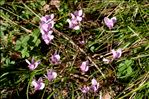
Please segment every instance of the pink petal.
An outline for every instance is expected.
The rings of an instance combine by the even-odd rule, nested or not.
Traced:
[[[91,83],[93,84],[91,85],[97,85],[97,83],[96,79],[92,79]]]
[[[83,21],[82,20],[82,17],[78,16],[76,17],[79,22]]]
[[[49,30],[48,34],[50,35],[54,32],[52,30]]]
[[[75,19],[76,18],[74,14],[71,13],[71,19]]]
[[[49,81],[53,80],[57,77],[57,73],[52,70],[47,70],[47,76],[45,76]]]
[[[41,76],[38,80],[38,82],[43,82],[43,80]]]
[[[28,64],[29,66],[31,64],[26,58],[25,60]]]
[[[91,87],[85,86],[82,88],[81,87],[81,91],[84,93],[85,93],[89,92],[90,88]]]
[[[112,23],[116,23],[117,20],[116,17],[112,17],[111,20],[114,22]]]
[[[46,33],[41,27],[40,30],[41,34],[45,34]]]
[[[40,64],[39,60],[38,62],[35,62],[34,65],[34,69],[38,68],[36,67]]]
[[[43,17],[42,16],[40,20],[46,22],[47,20],[44,16]]]
[[[28,66],[30,70],[34,70],[35,68],[34,64],[32,64],[28,65]]]
[[[116,52],[114,49],[112,51],[111,49],[113,56],[114,59],[119,58],[120,58],[122,53],[122,49],[118,49]]]
[[[83,61],[80,67],[81,71],[83,72],[87,72],[89,70],[88,61],[85,61],[84,63]]]
[[[105,16],[104,21],[105,23],[109,29],[112,29],[114,24],[113,21],[106,17]]]
[[[54,14],[52,14],[50,15],[51,19],[54,19]]]
[[[48,23],[48,27],[51,28],[53,28],[55,23],[56,22],[52,21]]]
[[[67,19],[67,21],[69,24],[69,28],[72,28],[73,26],[72,21],[71,23],[70,19]]]
[[[58,54],[54,56],[56,57],[55,58],[58,60],[60,60],[60,55]]]
[[[57,76],[57,73],[55,72],[52,73],[54,80]]]
[[[43,30],[48,31],[48,24],[42,24],[41,27]]]
[[[122,49],[118,49],[117,51],[118,55],[119,53],[118,58],[120,58],[122,54]]]
[[[78,12],[78,16],[82,16],[83,14],[83,10],[79,10]]]
[[[35,87],[35,89],[38,85],[36,80],[34,79],[31,83],[31,85]]]
[[[117,56],[117,54],[115,50],[113,50],[115,49],[111,50],[113,55],[114,60]]]
[[[79,30],[80,28],[80,26],[78,25],[73,28],[75,30]]]
[[[45,85],[44,83],[40,83],[40,87],[39,90],[40,90],[44,89]]]
[[[44,40],[47,45],[50,43],[50,40],[46,39]]]
[[[54,37],[55,36],[52,35],[48,36],[50,41],[54,39]]]

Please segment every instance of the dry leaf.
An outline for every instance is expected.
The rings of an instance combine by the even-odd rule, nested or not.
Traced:
[[[45,7],[44,5],[43,9],[45,12],[49,10],[50,10],[50,6],[47,4],[45,4]]]
[[[53,5],[59,10],[60,4],[60,0],[51,0],[50,4]]]
[[[111,97],[108,91],[103,97],[102,99],[111,99]]]

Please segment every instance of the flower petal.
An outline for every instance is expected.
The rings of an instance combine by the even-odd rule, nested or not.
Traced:
[[[57,76],[57,73],[55,72],[52,73],[54,80]]]
[[[29,66],[31,64],[26,58],[25,60],[28,64]]]
[[[38,85],[36,80],[34,79],[31,83],[31,85],[35,87],[35,89]]]
[[[80,26],[78,25],[73,28],[75,30],[79,30],[80,28]]]
[[[45,85],[44,83],[40,83],[40,87],[39,90],[40,90],[44,89]]]
[[[76,18],[74,14],[70,13],[72,14],[70,14],[72,19],[75,19]]]
[[[83,14],[83,10],[79,10],[78,12],[78,16],[82,16]]]
[[[112,23],[116,23],[117,20],[116,17],[112,17],[111,20],[114,22]]]
[[[93,84],[91,85],[97,85],[97,83],[96,79],[92,79],[91,83]]]
[[[76,17],[79,22],[83,21],[82,20],[82,17],[78,16]]]

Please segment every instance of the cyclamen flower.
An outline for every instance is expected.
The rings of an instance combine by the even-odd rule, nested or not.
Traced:
[[[46,15],[42,17],[41,17],[40,21],[41,19],[41,23],[45,23],[52,22],[54,18],[54,14],[49,14],[51,15]]]
[[[71,19],[67,19],[67,21],[69,24],[69,28],[76,30],[79,30],[80,29],[80,25],[79,27],[81,21],[82,21],[83,16],[84,18],[83,14],[83,10],[81,10],[77,11],[73,12],[75,13],[71,13]]]
[[[83,72],[87,72],[89,69],[89,65],[88,67],[89,63],[88,61],[84,61],[84,63],[83,61],[80,67],[81,71]]]
[[[55,23],[53,19],[54,19],[54,14],[50,14],[52,15],[47,15],[43,16],[40,20],[41,20],[40,25],[40,31],[42,35],[42,39],[44,40],[47,45],[49,44],[54,37],[52,34],[53,32],[52,28],[53,28]]]
[[[37,67],[40,63],[40,61],[36,61],[35,63],[34,58],[32,58],[31,63],[26,59],[25,61],[28,63],[28,68],[31,70],[33,70],[37,68]]]
[[[110,19],[107,17],[105,17],[104,20],[105,23],[109,29],[112,29],[114,27],[114,23],[115,24],[117,19],[115,18],[117,17],[114,17]]]
[[[122,53],[122,49],[119,49],[115,51],[114,49],[112,50],[111,50],[113,55],[113,59],[117,59],[121,57]]]
[[[55,65],[60,63],[60,55],[56,53],[53,55],[52,55],[50,59],[51,59],[52,64],[56,64]]]
[[[99,83],[95,80],[97,79],[92,79],[91,84],[92,82],[91,89],[95,92],[97,92],[99,88]]]
[[[57,76],[57,73],[52,70],[48,70],[47,72],[47,76],[45,75],[46,78],[50,81],[54,80]]]
[[[90,89],[91,88],[87,86],[83,86],[83,88],[79,89],[84,93],[88,93]]]
[[[36,90],[40,90],[44,89],[45,85],[43,82],[42,78],[40,77],[37,82],[35,79],[31,82],[32,87],[33,85],[36,92]]]

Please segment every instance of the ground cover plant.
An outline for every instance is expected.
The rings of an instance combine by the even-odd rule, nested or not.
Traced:
[[[1,99],[129,99],[149,99],[149,22],[149,4],[148,0],[70,0],[4,0],[0,0],[0,34],[1,38],[0,41],[1,63],[0,83]]]

